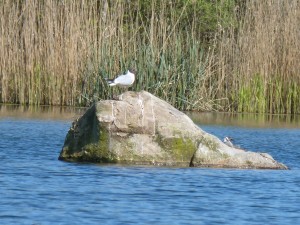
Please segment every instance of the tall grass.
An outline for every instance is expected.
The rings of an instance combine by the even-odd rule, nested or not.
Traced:
[[[240,22],[237,30],[229,30],[222,40],[220,46],[226,46],[225,53],[220,55],[226,58],[227,67],[222,67],[222,72],[226,74],[228,82],[226,88],[227,95],[233,105],[228,107],[232,110],[252,112],[287,113],[300,113],[299,101],[300,93],[300,65],[299,61],[300,55],[300,35],[299,31],[300,17],[300,2],[296,0],[285,1],[283,0],[264,0],[260,1],[246,1],[244,6],[242,19]],[[223,95],[224,90],[222,90],[219,95]]]
[[[180,0],[170,1],[148,0],[116,1],[79,1],[37,0],[25,1],[19,0],[13,1],[1,0],[0,8],[0,102],[25,104],[70,105],[87,105],[95,99],[106,99],[122,90],[108,88],[103,78],[115,76],[129,67],[134,67],[138,70],[137,81],[133,90],[146,90],[168,101],[179,109],[208,111],[215,110],[300,113],[300,107],[298,103],[300,94],[299,85],[299,33],[298,28],[300,3],[296,0],[286,1],[282,0],[240,1],[229,0],[215,1],[202,1]]]

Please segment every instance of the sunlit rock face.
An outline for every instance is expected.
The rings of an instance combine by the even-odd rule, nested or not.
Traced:
[[[74,121],[68,133],[62,150],[59,159],[69,161],[89,162],[100,163],[116,163],[138,165],[172,166],[181,167],[216,167],[239,168],[254,168],[287,169],[284,165],[277,162],[269,155],[250,152],[235,148],[232,148],[226,145],[216,137],[205,132],[196,125],[193,122],[188,116],[176,109],[166,102],[145,91],[140,92],[127,92],[119,96],[117,100],[104,100],[98,102],[88,109],[82,117]]]

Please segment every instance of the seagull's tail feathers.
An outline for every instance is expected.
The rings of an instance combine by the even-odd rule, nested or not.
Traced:
[[[115,86],[116,84],[115,82],[114,84],[114,79],[110,79],[106,78],[105,79],[107,82],[109,86]]]

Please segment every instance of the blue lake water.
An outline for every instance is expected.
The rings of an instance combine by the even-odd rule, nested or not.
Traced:
[[[269,153],[277,160],[287,165],[291,170],[253,170],[190,168],[165,168],[67,163],[57,160],[67,132],[71,124],[71,119],[61,118],[40,119],[11,116],[7,115],[0,115],[0,224],[238,224],[300,224],[300,125],[292,128],[250,127],[198,124],[205,130],[221,138],[227,135],[234,137],[237,144],[246,149]]]

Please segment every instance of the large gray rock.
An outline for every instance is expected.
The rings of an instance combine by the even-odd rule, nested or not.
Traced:
[[[243,150],[230,147],[226,145],[216,137],[205,132],[195,125],[189,117],[176,109],[166,102],[158,98],[147,92],[143,91],[141,92],[127,92],[119,96],[119,100],[104,100],[98,102],[88,109],[84,115],[73,123],[68,133],[62,150],[59,159],[68,161],[116,163],[147,165],[172,166],[187,167],[191,166],[199,167],[255,168],[287,169],[287,167],[277,162],[269,154],[261,153],[247,152]]]

